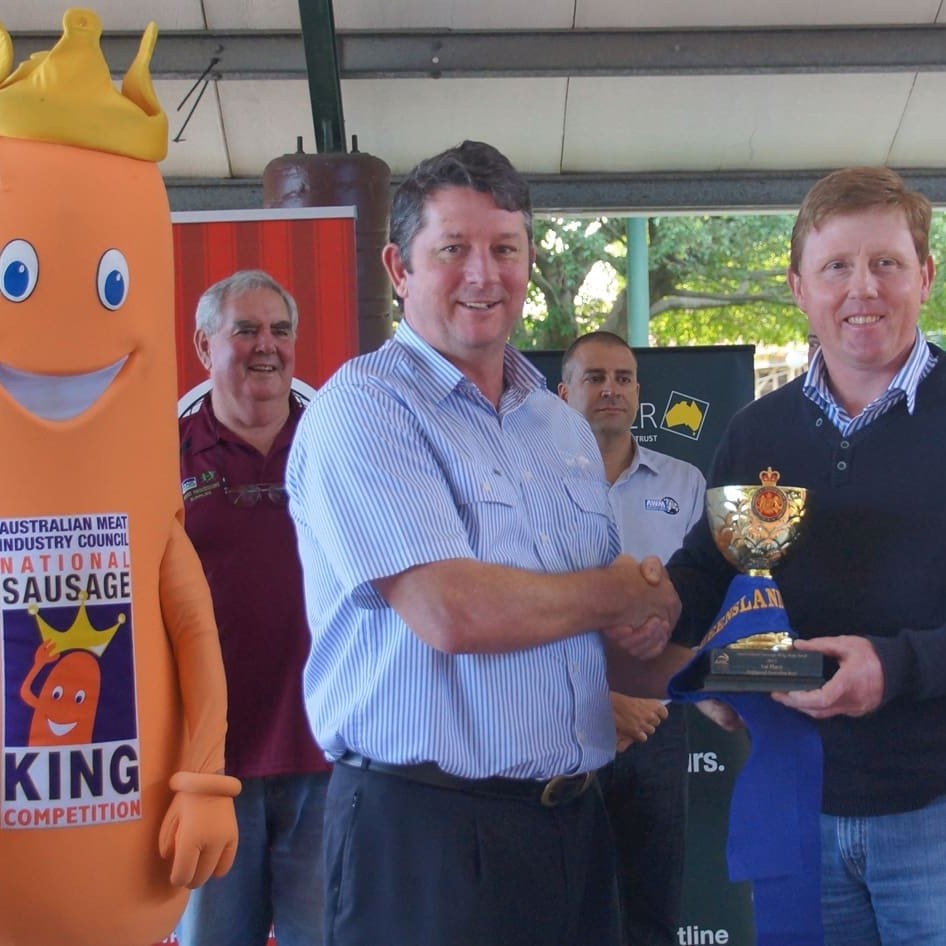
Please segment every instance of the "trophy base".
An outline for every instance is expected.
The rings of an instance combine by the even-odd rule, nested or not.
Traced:
[[[767,692],[817,689],[824,685],[824,660],[822,654],[802,652],[791,649],[781,651],[741,648],[722,647],[709,649],[702,655],[700,670],[701,683],[696,689],[704,691],[730,692],[745,691]]]

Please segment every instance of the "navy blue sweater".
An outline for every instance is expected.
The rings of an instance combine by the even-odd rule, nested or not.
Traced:
[[[745,407],[735,415],[720,444],[708,480],[708,486],[758,483],[759,471],[771,466],[781,474],[780,484],[809,488],[808,509],[802,536],[773,571],[793,628],[804,638],[848,634],[869,636],[879,654],[885,674],[884,704],[875,712],[863,718],[840,717],[819,722],[825,757],[823,811],[840,815],[871,815],[913,810],[946,792],[946,357],[932,345],[940,360],[919,388],[915,412],[909,415],[903,402],[862,430],[846,438],[802,392],[803,377]],[[679,643],[696,644],[711,624],[734,572],[716,549],[704,519],[691,532],[668,568],[685,608],[673,638]]]

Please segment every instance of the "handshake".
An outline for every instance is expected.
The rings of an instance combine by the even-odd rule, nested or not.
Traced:
[[[619,584],[623,598],[620,603],[621,614],[613,623],[602,628],[603,634],[632,657],[643,660],[653,659],[663,651],[680,615],[681,604],[664,566],[656,556],[649,556],[639,561],[628,555],[619,555],[609,567]]]

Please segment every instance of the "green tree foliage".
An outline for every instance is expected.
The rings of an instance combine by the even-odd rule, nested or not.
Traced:
[[[680,344],[753,343],[780,344],[805,338],[805,319],[795,308],[785,277],[793,216],[780,214],[744,216],[658,217],[649,222],[650,264],[651,336],[657,345]]]
[[[563,349],[578,335],[599,327],[614,306],[614,292],[623,291],[626,244],[623,240],[623,221],[570,218],[552,220],[536,219],[534,223],[536,259],[526,305],[526,315],[512,340],[520,348]]]
[[[934,211],[930,240],[930,252],[940,269],[934,279],[930,297],[923,309],[920,321],[920,328],[929,337],[941,345],[946,341],[946,211]]]
[[[793,302],[785,277],[793,214],[713,216],[656,216],[648,219],[650,319],[650,341],[656,345],[727,344],[748,343],[778,345],[805,339],[806,321]],[[535,225],[537,256],[524,319],[512,341],[522,348],[561,349],[581,333],[602,327],[626,335],[626,227],[622,218],[536,218]],[[943,266],[943,276],[937,279],[921,319],[921,329],[934,338],[946,337],[946,213],[934,213],[930,250]]]

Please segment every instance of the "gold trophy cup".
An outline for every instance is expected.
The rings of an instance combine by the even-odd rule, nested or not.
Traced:
[[[769,468],[760,473],[760,485],[727,485],[706,490],[706,515],[718,551],[741,573],[732,582],[725,606],[704,639],[704,646],[718,635],[722,644],[704,649],[702,667],[705,675],[701,689],[723,691],[750,690],[765,691],[811,689],[823,686],[823,655],[796,651],[780,594],[770,569],[780,562],[801,533],[806,510],[807,489],[778,486],[779,473]],[[723,643],[732,636],[738,617],[753,612],[755,623],[771,621],[763,630]]]

